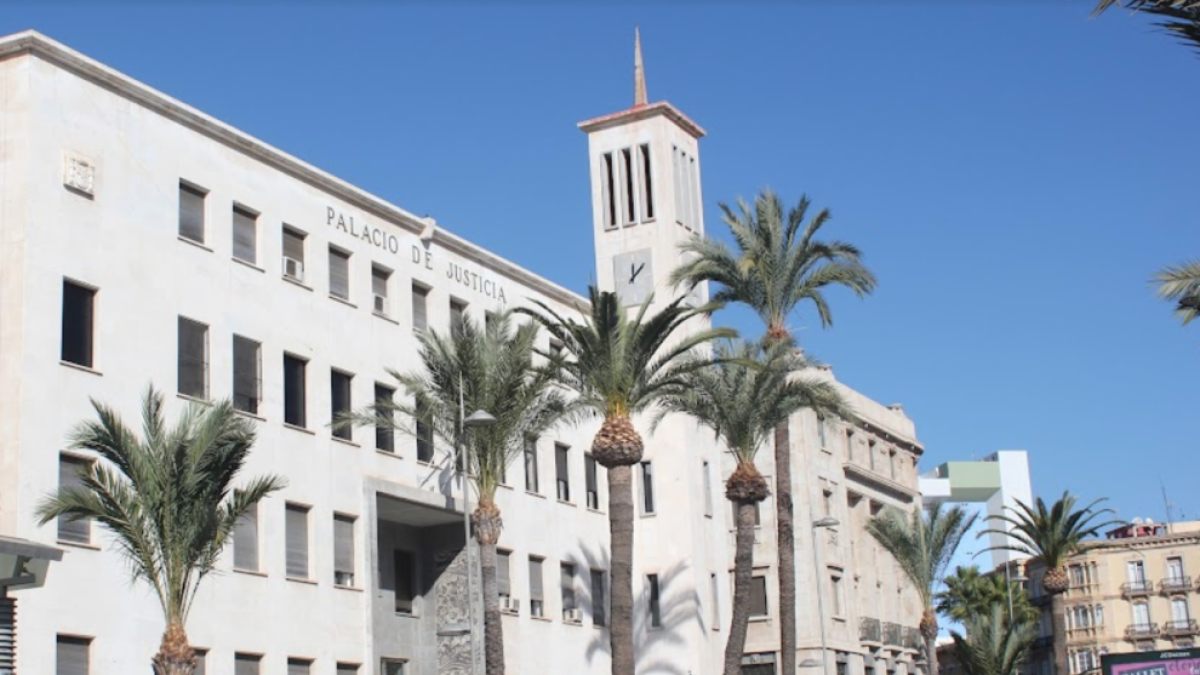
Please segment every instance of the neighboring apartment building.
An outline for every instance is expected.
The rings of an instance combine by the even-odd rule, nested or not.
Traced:
[[[1191,648],[1196,645],[1200,630],[1195,617],[1200,590],[1196,582],[1200,571],[1200,520],[1169,525],[1136,519],[1132,523],[1109,531],[1104,540],[1093,542],[1067,562],[1072,587],[1064,594],[1070,675],[1078,675],[1098,671],[1102,654]],[[1045,570],[1034,560],[1028,566],[1030,598],[1044,610],[1028,671],[1032,675],[1053,675],[1052,666],[1050,600],[1041,590],[1041,578]]]
[[[240,525],[232,544],[200,591],[188,628],[206,675],[461,675],[472,670],[461,495],[449,449],[420,432],[413,438],[371,429],[330,432],[332,416],[375,399],[400,395],[384,368],[415,369],[418,332],[538,300],[563,313],[573,313],[586,299],[35,32],[0,38],[0,533],[66,549],[43,588],[20,593],[18,672],[104,675],[143,671],[161,636],[160,609],[144,587],[134,585],[108,534],[92,522],[34,524],[38,501],[96,458],[65,447],[71,426],[94,416],[88,398],[110,403],[136,425],[139,399],[149,381],[167,392],[172,417],[190,405],[228,396],[259,432],[246,474],[279,473],[289,484]],[[508,670],[519,675],[608,673],[608,528],[604,471],[587,455],[597,422],[561,429],[531,442],[497,497],[505,519],[499,562]],[[833,514],[843,525],[821,532],[819,579],[829,599],[829,641],[842,675],[910,673],[919,607],[894,563],[862,531],[864,520],[886,504],[915,508],[918,445],[910,419],[843,387],[862,419],[848,426],[799,415],[793,421],[797,523]],[[728,454],[688,418],[671,417],[646,438],[646,456],[636,472],[635,632],[640,673],[719,673],[730,614],[732,533],[721,486]],[[635,107],[579,125],[588,134],[597,282],[633,306],[654,293],[658,306],[673,293],[667,283],[681,240],[704,231],[698,143],[704,131],[668,103],[646,103],[642,81]],[[755,673],[776,659],[773,502],[766,502],[756,557],[762,571],[750,644]],[[798,528],[801,657],[820,655],[807,527]]]
[[[917,464],[924,449],[916,438],[915,427],[899,405],[884,406],[836,382],[831,369],[825,367],[823,376],[834,382],[858,415],[857,421],[822,420],[809,410],[793,416],[791,423],[793,493],[795,520],[798,621],[798,662],[822,660],[819,604],[823,604],[830,675],[909,675],[917,671],[921,641],[916,627],[922,613],[917,593],[890,554],[865,531],[866,523],[888,505],[910,512],[920,506]],[[746,647],[746,673],[772,673],[778,647],[775,501],[770,499],[760,504],[760,522],[755,549],[755,602]],[[757,463],[773,486],[774,450],[768,447],[759,452]],[[829,516],[839,521],[836,527],[811,528],[812,523]],[[732,470],[732,460],[726,458],[726,473]],[[821,673],[812,666],[800,672]]]

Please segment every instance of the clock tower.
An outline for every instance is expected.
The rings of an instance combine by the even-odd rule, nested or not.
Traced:
[[[581,122],[578,127],[588,134],[594,236],[599,288],[617,291],[626,307],[637,306],[653,293],[655,307],[667,303],[683,290],[671,287],[667,279],[680,260],[679,244],[689,238],[704,233],[698,143],[705,131],[668,102],[648,103],[639,34],[635,30],[634,106],[622,111]],[[707,284],[693,291],[690,301],[698,304],[707,301]]]

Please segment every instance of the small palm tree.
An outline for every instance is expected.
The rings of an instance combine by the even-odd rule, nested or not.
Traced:
[[[800,303],[812,302],[822,326],[832,325],[832,313],[824,293],[828,287],[842,286],[863,297],[875,288],[876,278],[861,262],[860,250],[847,242],[815,239],[820,231],[831,219],[830,211],[822,209],[808,219],[811,201],[803,195],[796,206],[786,212],[778,195],[767,188],[756,197],[753,208],[739,198],[736,212],[723,202],[719,207],[737,246],[736,252],[715,239],[698,237],[684,243],[680,250],[691,259],[672,272],[671,282],[692,287],[704,281],[719,283],[714,301],[742,303],[756,313],[766,326],[766,341],[792,344],[795,340],[787,322]],[[795,560],[794,522],[791,494],[791,447],[788,421],[784,419],[776,427],[774,437],[775,493],[780,601],[781,673],[796,672]]]
[[[996,573],[988,575],[981,574],[979,568],[973,565],[968,567],[957,567],[954,574],[947,576],[943,579],[945,589],[935,595],[937,611],[956,622],[965,624],[973,617],[989,614],[993,606],[1000,606],[1011,613],[1011,619],[1018,621],[1036,621],[1039,614],[1036,608],[1032,606],[1025,591],[1016,583],[1006,580],[1003,575]]]
[[[588,312],[581,320],[561,315],[543,303],[535,301],[539,309],[518,309],[536,319],[563,347],[561,355],[551,355],[560,369],[564,383],[578,395],[577,406],[604,419],[592,443],[592,455],[607,471],[611,549],[610,638],[613,675],[634,675],[632,620],[633,593],[632,586],[633,524],[632,467],[643,458],[643,441],[630,417],[651,407],[681,381],[682,376],[702,366],[702,362],[692,358],[694,349],[714,339],[736,336],[731,329],[705,329],[688,332],[684,325],[711,307],[693,309],[683,305],[684,297],[675,299],[653,315],[647,315],[651,297],[630,317],[615,293],[591,288]]]
[[[968,515],[961,507],[944,508],[942,504],[936,503],[923,512],[919,507],[909,515],[892,506],[868,522],[867,530],[894,558],[916,589],[922,602],[923,612],[919,625],[925,644],[925,653],[931,675],[938,674],[936,646],[938,624],[934,605],[935,591],[963,537],[977,519],[975,514]]]
[[[1159,296],[1177,303],[1176,311],[1185,326],[1200,314],[1200,261],[1190,261],[1177,266],[1168,266],[1159,271],[1153,279],[1160,284],[1157,291]],[[1200,0],[1197,0],[1197,12],[1200,13]]]
[[[129,563],[134,578],[149,583],[159,601],[167,625],[158,652],[151,661],[155,675],[192,675],[196,658],[188,642],[185,624],[201,580],[211,571],[239,521],[261,500],[285,485],[276,475],[251,478],[242,489],[233,486],[247,459],[256,437],[253,423],[236,414],[228,399],[209,405],[192,405],[172,427],[164,419],[162,394],[150,386],[142,399],[142,437],[126,426],[114,409],[92,400],[99,420],[82,423],[71,434],[71,447],[96,452],[103,461],[96,461],[80,474],[81,487],[62,488],[45,499],[36,510],[40,525],[60,517],[94,519],[114,535],[118,549]]]
[[[769,494],[768,484],[755,465],[754,458],[779,421],[804,408],[811,408],[824,415],[850,416],[848,407],[831,383],[805,378],[800,374],[808,365],[791,346],[779,343],[766,347],[751,343],[717,345],[715,361],[683,376],[682,385],[664,398],[657,420],[672,412],[688,414],[713,431],[732,450],[738,465],[726,483],[726,496],[737,508],[733,614],[725,655],[725,675],[740,675],[750,609],[755,509]]]
[[[1099,499],[1081,509],[1076,509],[1077,498],[1065,491],[1062,497],[1050,507],[1040,498],[1031,506],[1018,500],[1015,508],[1006,508],[1007,513],[990,516],[989,519],[1002,525],[985,530],[984,534],[999,534],[1007,537],[1008,543],[993,547],[986,550],[1010,550],[1028,555],[1040,561],[1045,568],[1042,586],[1052,599],[1051,614],[1053,623],[1055,664],[1056,672],[1069,672],[1066,644],[1066,613],[1062,595],[1069,589],[1070,583],[1065,564],[1070,556],[1081,550],[1086,539],[1097,536],[1103,528],[1119,523],[1112,520],[1101,523],[1093,523],[1094,518],[1113,513],[1109,508],[1096,508],[1104,499]]]
[[[452,447],[463,442],[467,473],[479,496],[471,518],[480,553],[484,618],[485,665],[488,675],[503,675],[505,668],[504,648],[497,579],[497,544],[503,527],[502,514],[495,501],[496,490],[504,478],[507,466],[523,452],[525,440],[542,434],[569,414],[571,406],[557,387],[555,369],[535,365],[533,357],[539,328],[532,321],[514,329],[511,312],[497,313],[483,329],[471,318],[456,322],[447,336],[431,330],[419,335],[422,369],[405,373],[389,370],[412,403],[383,400],[338,420],[335,425],[372,425],[416,436],[416,429],[406,421],[415,420],[431,428],[436,436]],[[486,410],[496,422],[464,434],[460,411]]]
[[[1028,622],[1008,622],[1005,617],[1005,610],[999,606],[992,606],[989,610],[974,616],[966,622],[967,633],[966,637],[952,630],[951,635],[954,642],[953,651],[965,675],[1017,675],[1036,636],[1035,624]]]

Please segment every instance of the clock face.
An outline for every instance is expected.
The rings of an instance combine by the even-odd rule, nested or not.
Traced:
[[[640,305],[653,292],[654,286],[651,251],[647,249],[641,249],[619,254],[614,257],[614,279],[616,291],[624,306]]]

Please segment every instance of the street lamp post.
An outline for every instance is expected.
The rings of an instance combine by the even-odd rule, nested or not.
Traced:
[[[818,602],[818,622],[820,631],[821,647],[821,659],[822,675],[829,675],[827,653],[827,647],[821,577],[817,548],[818,543],[817,530],[823,528],[831,528],[839,525],[839,521],[830,515],[812,522],[812,546],[816,587],[816,594]]]
[[[459,383],[459,422],[457,450],[457,464],[460,477],[462,493],[464,536],[464,548],[466,572],[466,599],[469,643],[471,655],[471,674],[479,673],[477,656],[478,650],[474,616],[473,567],[470,541],[471,537],[468,462],[465,453],[466,430],[470,428],[479,428],[493,425],[497,420],[485,410],[477,410],[465,418],[465,412],[463,394],[462,377],[460,372]]]

